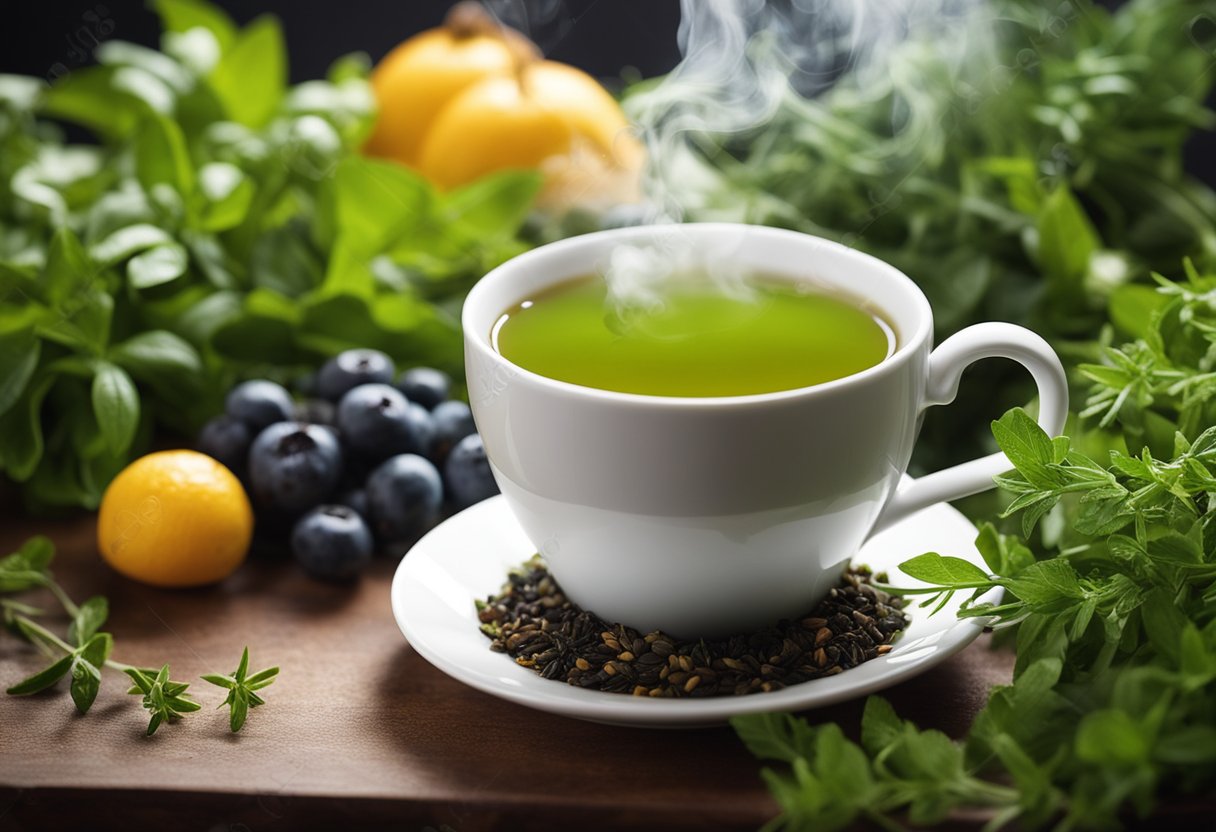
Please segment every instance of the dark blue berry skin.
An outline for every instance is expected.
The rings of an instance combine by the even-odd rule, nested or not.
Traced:
[[[255,435],[244,422],[227,415],[221,415],[207,422],[201,430],[197,440],[197,447],[199,451],[215,459],[239,476],[245,471],[250,446]]]
[[[272,424],[292,420],[293,410],[293,401],[286,389],[276,383],[265,380],[251,380],[239,384],[230,391],[226,399],[226,414],[245,423],[254,434]]]
[[[430,457],[437,465],[442,465],[453,447],[463,438],[477,432],[469,406],[461,401],[447,401],[438,405],[431,413],[432,422],[434,427],[434,437]]]
[[[391,384],[395,375],[395,364],[389,356],[377,350],[365,349],[357,349],[343,352],[327,361],[318,372],[316,386],[316,395],[335,403],[339,402],[346,393],[355,387],[366,384],[379,383]]]
[[[432,410],[447,399],[452,382],[447,374],[433,368],[419,367],[405,371],[399,379],[396,386],[410,401],[421,405],[428,410]]]
[[[311,576],[325,580],[343,581],[357,577],[371,560],[374,548],[373,538],[363,518],[351,508],[343,505],[322,505],[308,512],[295,523],[291,536],[291,549],[296,562]]]
[[[499,488],[492,474],[481,437],[477,434],[472,434],[459,441],[452,450],[445,463],[444,473],[448,496],[457,508],[464,508],[499,493]]]
[[[293,420],[317,425],[332,426],[336,425],[336,409],[333,403],[323,399],[306,399],[295,404],[293,408]]]
[[[386,460],[368,478],[366,489],[373,529],[378,539],[384,542],[396,542],[413,540],[429,529],[435,522],[442,502],[443,490],[441,477],[431,462],[416,454],[401,454]]]
[[[433,431],[429,413],[419,406],[413,405],[396,389],[386,384],[366,384],[352,389],[342,399],[338,407],[337,424],[344,441],[352,451],[368,459],[379,461],[400,453],[426,454],[431,444]]]
[[[337,504],[351,508],[367,521],[370,517],[369,505],[366,490],[362,488],[357,488],[343,492],[336,500]]]
[[[343,464],[341,448],[332,430],[325,427],[293,422],[282,422],[268,427],[256,437],[249,451],[249,477],[255,502],[261,507],[278,510],[290,515],[301,513],[325,502],[335,490],[341,476]]]

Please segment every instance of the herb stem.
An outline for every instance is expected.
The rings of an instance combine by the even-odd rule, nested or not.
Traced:
[[[52,579],[48,579],[45,585],[61,604],[68,615],[74,618],[79,614],[79,607],[72,600],[57,582]]]
[[[22,629],[33,632],[41,639],[48,644],[52,644],[69,654],[74,653],[76,648],[68,644],[53,633],[31,619],[22,615],[18,615],[14,617]]]

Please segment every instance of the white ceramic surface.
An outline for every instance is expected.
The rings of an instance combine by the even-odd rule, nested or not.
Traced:
[[[502,497],[494,497],[451,518],[423,538],[403,559],[392,584],[392,606],[398,625],[416,652],[443,672],[479,690],[519,704],[562,715],[604,723],[658,727],[687,727],[720,723],[737,714],[814,708],[871,693],[930,669],[968,644],[982,631],[982,621],[956,619],[961,596],[933,617],[915,605],[909,609],[913,621],[890,653],[835,676],[803,683],[780,691],[737,697],[661,700],[586,690],[544,678],[489,649],[489,640],[480,632],[473,600],[497,593],[509,569],[528,559],[535,551]],[[987,570],[974,546],[975,528],[953,508],[941,504],[915,513],[868,540],[854,561],[888,572],[894,585],[921,585],[898,571],[898,563],[929,550],[964,558]],[[996,604],[1001,598],[996,589],[983,598]]]
[[[870,533],[921,508],[991,488],[991,477],[1010,467],[1001,453],[901,484],[925,408],[953,400],[963,369],[981,358],[1006,357],[1025,365],[1039,386],[1040,424],[1053,435],[1063,428],[1068,391],[1061,363],[1044,340],[1030,331],[1007,324],[976,324],[931,351],[932,317],[928,301],[910,278],[875,258],[833,242],[786,230],[729,224],[685,224],[618,229],[564,240],[516,257],[485,276],[469,294],[463,312],[467,375],[473,412],[497,481],[520,525],[574,601],[602,616],[641,629],[707,636],[744,630],[807,608],[821,598]],[[898,347],[888,359],[860,373],[813,387],[761,395],[701,399],[645,396],[599,390],[548,379],[515,366],[493,350],[490,331],[503,312],[542,287],[595,271],[624,245],[693,251],[700,261],[813,281],[878,310],[895,331]]]

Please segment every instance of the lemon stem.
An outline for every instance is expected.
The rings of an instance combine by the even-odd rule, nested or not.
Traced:
[[[536,44],[520,32],[507,26],[485,9],[483,5],[475,0],[464,0],[452,7],[445,18],[444,26],[456,39],[465,39],[480,36],[495,37],[501,40],[510,52],[513,60],[515,78],[521,89],[527,95],[526,71],[529,66],[543,57]]]

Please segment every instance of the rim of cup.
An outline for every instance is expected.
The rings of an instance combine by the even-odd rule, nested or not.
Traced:
[[[624,227],[593,232],[542,245],[506,261],[485,274],[467,294],[460,317],[467,350],[475,349],[483,358],[556,393],[579,395],[611,403],[654,407],[694,409],[712,407],[746,406],[828,395],[839,389],[894,372],[928,342],[932,335],[932,308],[922,290],[912,279],[885,261],[835,241],[793,230],[737,223],[710,222],[658,224]],[[915,325],[911,334],[896,333],[896,349],[873,366],[840,378],[800,388],[733,396],[691,397],[653,395],[607,390],[550,378],[515,364],[495,349],[491,339],[491,326],[481,326],[489,315],[496,321],[509,306],[486,308],[489,296],[503,282],[528,269],[543,270],[544,262],[564,257],[572,250],[598,246],[611,239],[643,245],[659,236],[670,238],[682,233],[713,236],[717,234],[758,235],[808,246],[808,250],[829,251],[854,262],[858,268],[880,276],[892,286],[898,286],[915,305]],[[860,299],[884,311],[891,318],[898,317],[887,308],[890,299],[843,289],[834,281],[822,281],[856,300]],[[594,272],[595,263],[590,261],[584,268],[542,282],[547,287]],[[793,269],[765,269],[779,278],[789,277]],[[509,303],[514,304],[526,299],[522,292]]]

